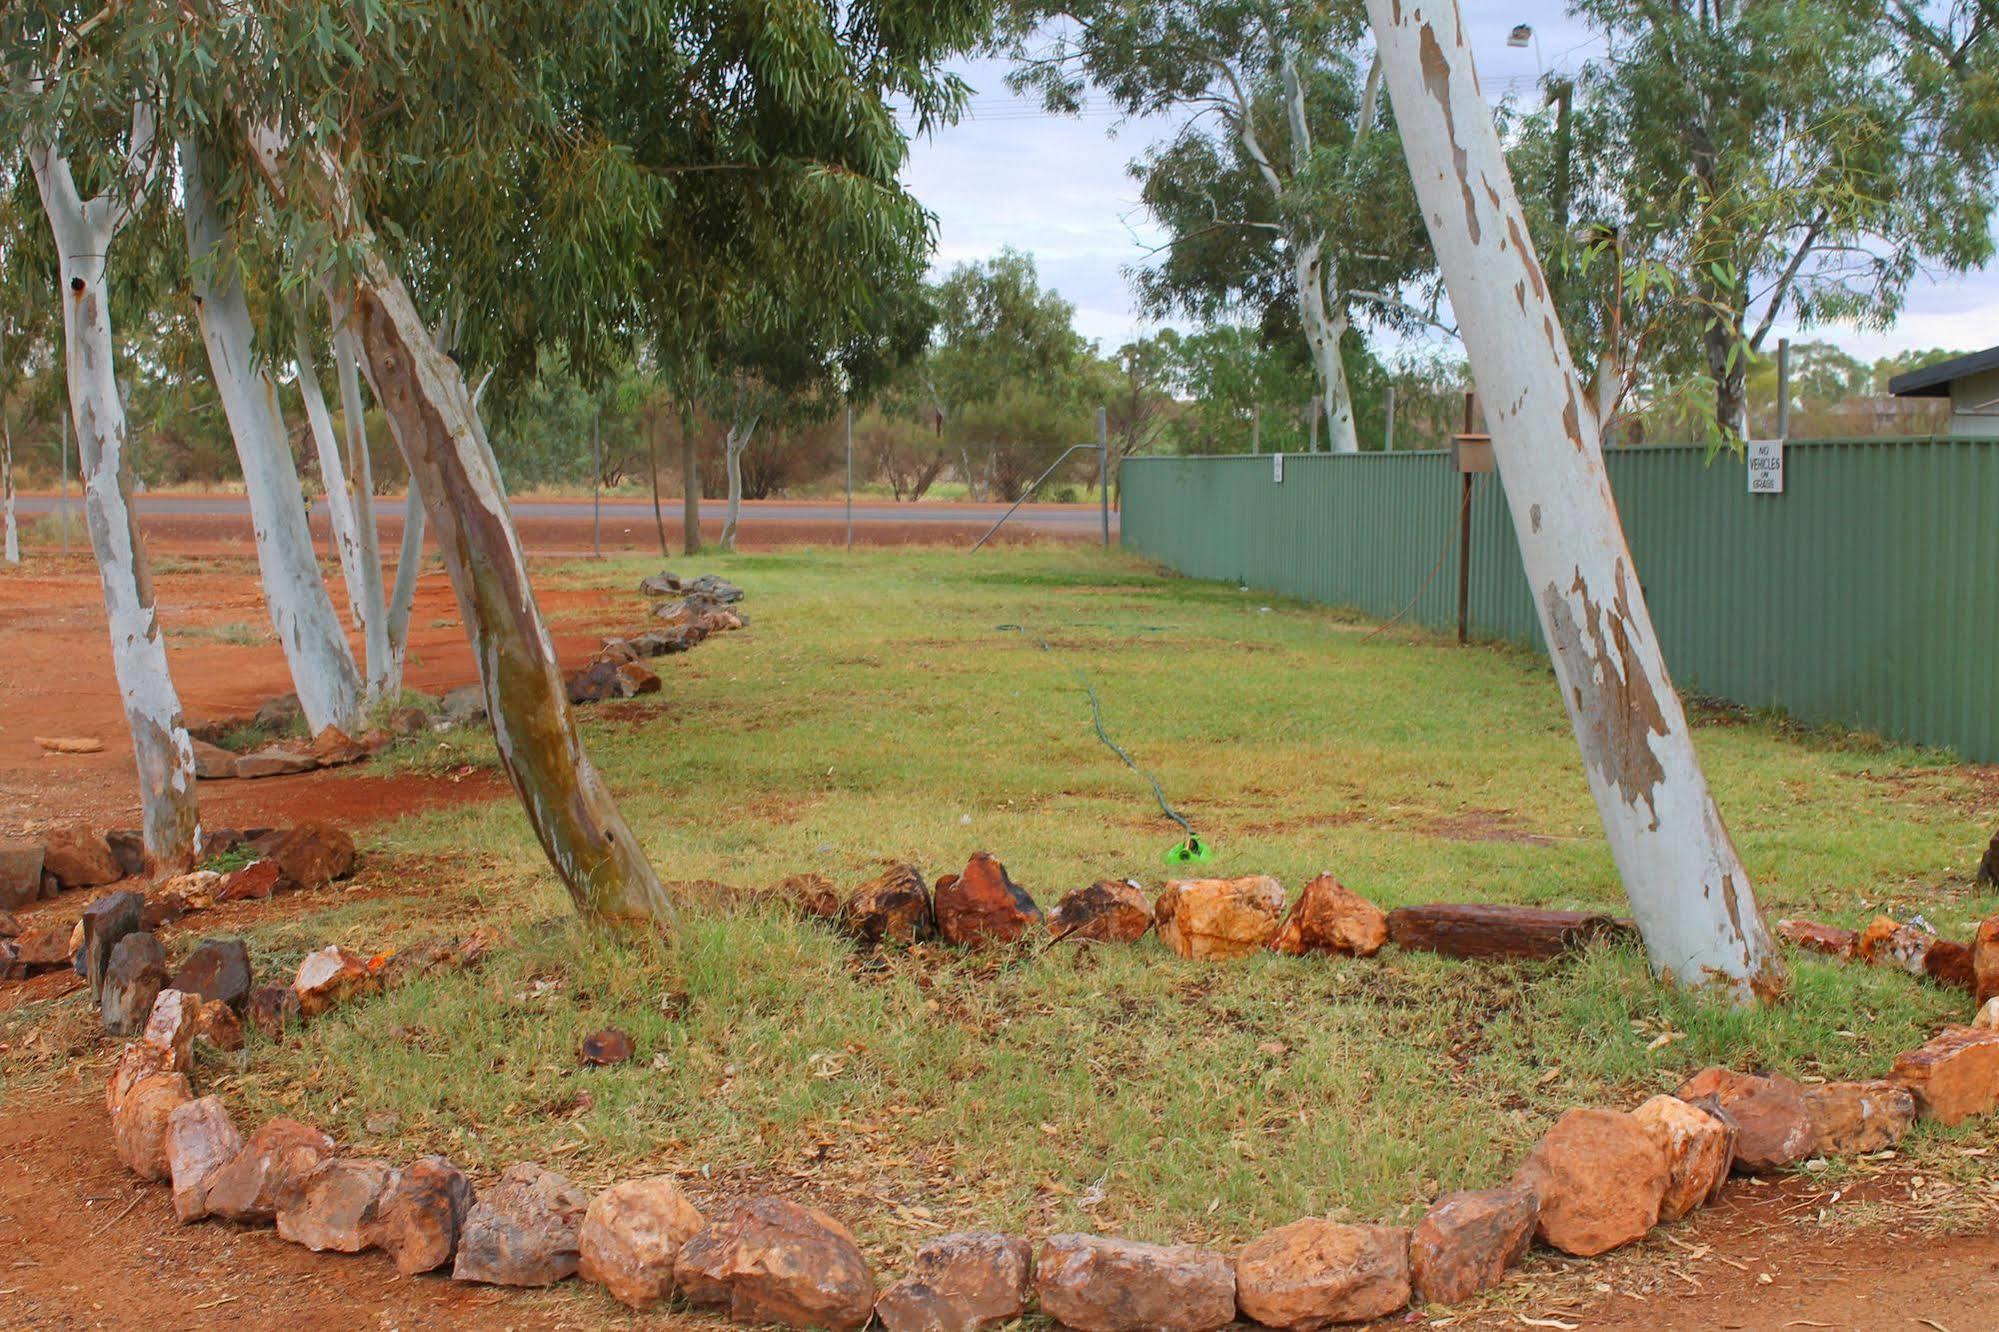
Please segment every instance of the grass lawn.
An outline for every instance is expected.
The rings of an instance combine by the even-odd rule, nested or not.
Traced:
[[[1374,961],[1262,958],[1226,965],[1182,962],[1156,943],[970,956],[939,949],[864,961],[829,932],[764,908],[731,908],[713,883],[752,887],[813,870],[850,889],[887,858],[913,861],[934,878],[988,848],[1045,904],[1099,877],[1137,877],[1156,889],[1177,831],[1093,733],[1079,667],[1102,695],[1105,724],[1216,849],[1213,874],[1273,873],[1294,891],[1323,868],[1381,905],[1472,899],[1621,910],[1622,901],[1546,662],[1507,648],[1466,649],[1234,588],[1158,577],[1139,563],[1089,550],[799,552],[674,561],[680,572],[720,571],[746,587],[751,628],[661,662],[663,695],[583,712],[586,743],[684,910],[679,953],[579,927],[512,802],[428,814],[370,832],[365,887],[252,938],[265,973],[332,939],[363,949],[493,923],[510,939],[480,971],[418,982],[315,1022],[297,1042],[209,1076],[249,1119],[285,1109],[370,1152],[444,1151],[478,1170],[536,1158],[591,1184],[653,1171],[680,1173],[699,1197],[771,1188],[830,1207],[885,1259],[949,1228],[1086,1229],[1144,1239],[1230,1242],[1301,1215],[1411,1220],[1439,1189],[1497,1183],[1554,1115],[1574,1104],[1630,1105],[1711,1061],[1825,1078],[1873,1076],[1944,1021],[1966,1018],[1969,998],[1896,974],[1794,958],[1792,1000],[1773,1012],[1735,1012],[1661,991],[1634,950],[1598,949],[1560,966],[1473,966],[1389,949]],[[1767,912],[1860,925],[1878,910],[1917,911],[1957,938],[1999,905],[1969,878],[1999,809],[1999,781],[1943,756],[1715,713],[1700,726],[1700,752]],[[1906,1148],[1941,1177],[1969,1177],[1999,1130],[1918,1128]],[[631,625],[644,619],[635,584],[657,561],[544,566],[542,582],[630,589]],[[620,1069],[578,1069],[577,1040],[603,1024],[628,1030],[640,1054]],[[488,740],[469,734],[407,762],[487,761]]]

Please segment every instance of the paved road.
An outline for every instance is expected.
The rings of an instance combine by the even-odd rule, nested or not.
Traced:
[[[857,528],[876,524],[909,525],[989,526],[1007,507],[1000,504],[933,503],[899,504],[857,501],[852,515]],[[144,494],[136,500],[140,516],[240,519],[248,524],[248,500],[238,495]],[[1023,504],[1007,526],[1079,539],[1099,532],[1100,511],[1092,505]],[[841,501],[752,501],[744,503],[741,523],[745,530],[771,523],[844,525],[847,510]],[[548,520],[587,524],[592,516],[590,500],[516,499],[511,506],[517,519]],[[652,523],[650,500],[605,499],[601,517],[605,524]],[[52,512],[60,502],[52,495],[21,495],[17,509],[25,516]],[[402,502],[398,499],[377,499],[377,516],[385,522],[400,522]],[[723,504],[709,500],[702,505],[703,522],[720,521]],[[678,531],[680,511],[677,499],[667,504],[665,516],[670,530]],[[314,504],[315,519],[325,518],[324,501]],[[1111,535],[1118,533],[1118,513],[1110,514]],[[80,507],[80,498],[72,494],[71,507]]]

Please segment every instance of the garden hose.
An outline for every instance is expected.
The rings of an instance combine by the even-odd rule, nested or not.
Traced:
[[[1109,734],[1103,724],[1100,700],[1087,673],[1070,662],[1069,668],[1083,687],[1090,702],[1093,726],[1099,740],[1129,768],[1148,783],[1163,815],[1180,826],[1187,836],[1165,853],[1164,860],[1169,865],[1205,863],[1212,859],[1212,851],[1187,820],[1170,805],[1157,778],[1150,772],[1140,767]],[[1011,631],[1025,638],[1032,637],[1042,651],[1055,656],[1054,650],[1045,638],[1031,634],[1020,624],[1008,623],[996,626],[997,631]]]

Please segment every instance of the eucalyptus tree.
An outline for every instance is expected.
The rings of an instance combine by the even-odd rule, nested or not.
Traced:
[[[1715,985],[1740,1001],[1774,998],[1784,990],[1786,974],[1694,750],[1688,723],[1664,661],[1606,477],[1594,398],[1574,363],[1475,71],[1456,0],[1367,0],[1410,169],[1481,395],[1539,620],[1606,836],[1655,972],[1684,987]]]
[[[157,193],[167,151],[159,131],[162,108],[175,84],[179,45],[172,11],[149,5],[92,7],[24,0],[0,12],[0,141],[23,144],[55,246],[70,408],[76,431],[86,518],[100,577],[114,668],[137,762],[146,857],[160,871],[191,866],[200,841],[191,743],[167,660],[150,571],[131,501],[130,441],[116,372],[110,276],[113,244]]]
[[[927,242],[926,218],[897,181],[907,145],[893,105],[916,107],[919,123],[948,113],[963,95],[940,61],[983,31],[983,6],[910,0],[777,10],[736,0],[711,3],[462,4],[439,0],[296,0],[254,9],[191,10],[202,45],[200,114],[237,137],[241,180],[270,212],[299,281],[346,310],[373,393],[408,464],[459,599],[504,763],[548,856],[584,913],[671,930],[673,907],[579,742],[468,373],[527,373],[549,345],[584,367],[647,338],[685,346],[748,259],[780,258],[865,302],[867,255]],[[807,234],[854,261],[827,265]]]
[[[1836,320],[1883,327],[1900,311],[1911,279],[1923,271],[1968,271],[1991,257],[1992,173],[1999,161],[1999,11],[1987,0],[1807,0],[1739,0],[1735,3],[1660,4],[1645,0],[1577,0],[1574,10],[1607,40],[1612,58],[1586,67],[1577,93],[1580,146],[1594,161],[1579,177],[1598,198],[1592,229],[1615,240],[1620,258],[1648,260],[1660,271],[1648,286],[1671,297],[1668,327],[1643,351],[1669,374],[1686,363],[1678,348],[1694,348],[1713,387],[1714,417],[1724,432],[1739,435],[1746,423],[1745,379],[1751,353],[1761,351],[1780,318],[1805,327]]]
[[[1037,92],[1052,110],[1077,111],[1093,85],[1127,115],[1173,114],[1180,118],[1174,138],[1131,166],[1148,208],[1169,233],[1162,260],[1138,274],[1139,293],[1156,314],[1184,313],[1205,321],[1268,320],[1279,306],[1304,339],[1315,371],[1317,395],[1334,452],[1359,448],[1343,348],[1359,301],[1375,320],[1397,322],[1404,312],[1398,288],[1427,263],[1391,133],[1379,133],[1378,73],[1362,47],[1366,27],[1358,5],[1345,0],[1169,0],[1140,6],[1112,0],[1015,5],[1015,87]]]

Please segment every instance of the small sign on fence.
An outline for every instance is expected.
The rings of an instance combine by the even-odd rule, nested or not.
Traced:
[[[1783,494],[1785,487],[1784,439],[1747,440],[1747,490],[1753,494]]]
[[[1272,456],[1272,478],[1274,484],[1282,484],[1284,477],[1284,454],[1275,452]]]

